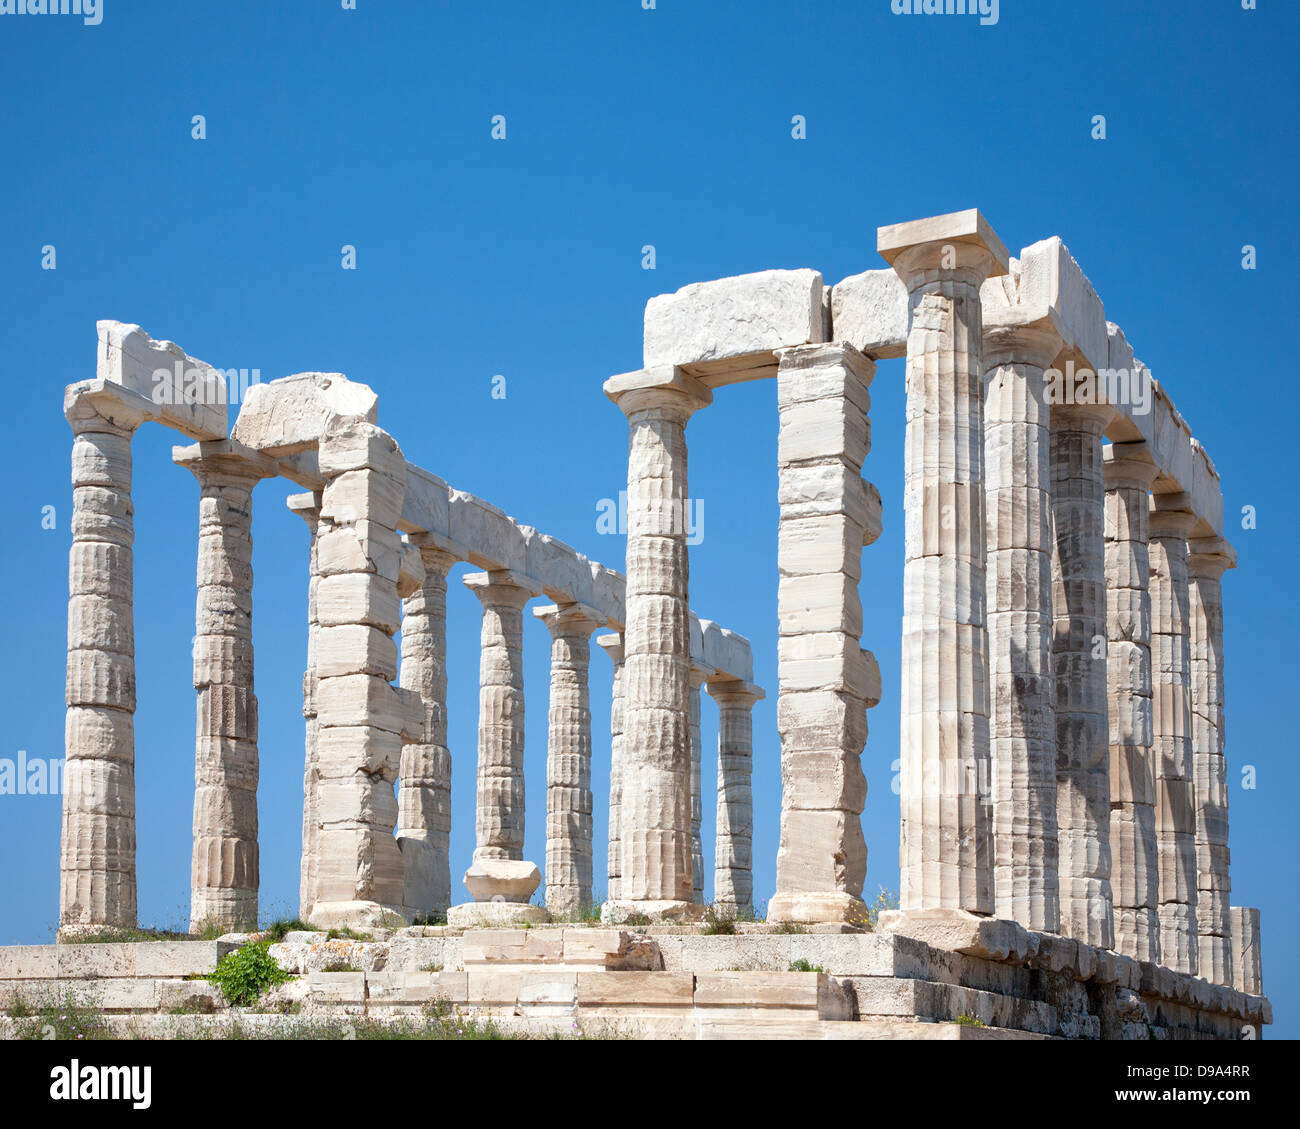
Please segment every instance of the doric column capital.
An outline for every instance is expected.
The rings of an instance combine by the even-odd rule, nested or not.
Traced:
[[[1151,540],[1186,540],[1198,522],[1197,515],[1185,508],[1188,502],[1187,495],[1180,493],[1167,495],[1155,495],[1151,496],[1149,521]]]
[[[1112,444],[1104,451],[1105,465],[1104,470],[1107,490],[1130,488],[1149,490],[1159,473],[1159,469],[1153,461],[1147,443],[1130,443]]]
[[[684,427],[696,410],[712,403],[712,391],[702,383],[675,366],[664,366],[610,377],[603,385],[605,393],[624,413],[631,423],[636,416],[651,413],[665,415]]]
[[[533,614],[545,623],[553,638],[574,638],[585,639],[605,624],[605,618],[599,610],[580,603],[575,602],[559,605],[547,605],[533,609]]]
[[[66,386],[64,400],[64,414],[76,435],[88,432],[113,434],[128,437],[144,422],[158,418],[158,408],[147,398],[129,389],[106,380],[96,379]]]
[[[983,365],[986,374],[1003,365],[1022,364],[1045,369],[1058,357],[1063,346],[1063,328],[1058,314],[1049,307],[1005,306],[985,310],[983,321]]]
[[[1188,569],[1190,578],[1220,580],[1224,572],[1237,567],[1237,555],[1235,549],[1224,537],[1208,537],[1206,538],[1194,538],[1189,541]]]
[[[468,551],[466,547],[443,535],[431,532],[420,532],[407,534],[407,542],[419,548],[427,573],[437,573],[445,577],[456,564],[468,559]]]
[[[1105,429],[1115,417],[1116,410],[1113,405],[1107,404],[1062,402],[1062,397],[1055,394],[1049,385],[1047,401],[1051,408],[1053,423],[1066,430],[1087,431],[1100,436],[1104,436]],[[1067,395],[1066,400],[1073,398]]]
[[[624,637],[622,633],[615,632],[597,637],[596,642],[609,656],[615,666],[621,665],[625,658],[625,652]]]
[[[977,209],[878,228],[878,250],[912,292],[928,284],[945,279],[962,279],[977,287],[988,278],[1008,274],[1009,256],[1006,248]]]
[[[485,608],[493,607],[514,609],[521,611],[528,602],[542,594],[542,588],[530,578],[514,570],[492,570],[487,572],[467,574],[463,579],[465,586],[471,590]]]
[[[692,661],[689,670],[689,687],[692,692],[696,692],[711,678],[717,673],[711,668]]]
[[[715,701],[720,708],[741,708],[750,709],[759,701],[764,699],[766,695],[762,688],[750,682],[737,680],[711,680],[706,683],[706,691]]]
[[[277,476],[279,467],[276,460],[235,441],[227,439],[174,447],[172,451],[173,461],[195,475],[201,485],[236,485],[250,489],[261,479]]]

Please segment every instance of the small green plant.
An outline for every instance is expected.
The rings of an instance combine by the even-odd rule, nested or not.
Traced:
[[[216,967],[207,979],[218,986],[229,1003],[238,1006],[253,1005],[266,991],[293,978],[269,954],[269,940],[245,945],[221,958]]]
[[[817,973],[825,973],[826,969],[822,966],[810,963],[806,958],[799,958],[790,962],[788,966],[788,972]]]
[[[334,940],[341,939],[367,942],[372,940],[372,934],[354,931],[351,927],[346,927],[334,928],[329,929],[326,935],[326,940]]]
[[[445,967],[440,963],[432,963],[421,967],[420,971],[430,973],[441,973]]]
[[[353,973],[362,971],[347,961],[340,960],[331,962],[323,967],[321,971],[329,973]]]
[[[411,922],[412,926],[428,927],[435,926],[445,926],[447,923],[446,913],[444,911],[431,914],[418,916]]]
[[[957,1025],[962,1026],[976,1028],[985,1028],[986,1024],[977,1017],[963,1012],[955,1021]]]
[[[792,922],[779,922],[775,928],[775,933],[781,935],[806,934],[807,930],[806,926],[800,923]]]
[[[312,932],[321,932],[318,928],[296,919],[286,920],[281,919],[274,922],[263,930],[263,939],[272,943],[279,943],[284,941],[288,933],[305,931]]]
[[[704,910],[702,931],[704,935],[734,935],[737,931],[737,919],[734,911],[724,907],[720,907],[715,904],[709,904]]]

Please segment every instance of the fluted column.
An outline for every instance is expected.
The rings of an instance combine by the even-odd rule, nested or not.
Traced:
[[[1223,617],[1221,579],[1224,571],[1236,565],[1236,554],[1223,538],[1193,539],[1188,561],[1192,716],[1192,748],[1194,777],[1196,870],[1197,876],[1198,975],[1217,984],[1233,986],[1233,964],[1231,939],[1227,767],[1224,754],[1225,744]]]
[[[717,825],[715,847],[715,904],[741,914],[753,912],[752,841],[753,832],[752,757],[752,712],[754,704],[765,696],[763,689],[747,682],[709,680],[706,690],[717,704],[719,711]]]
[[[1138,960],[1160,963],[1159,860],[1156,827],[1156,769],[1153,745],[1153,726],[1149,528],[1149,490],[1158,472],[1144,444],[1111,444],[1106,465],[1107,678],[1109,699],[1111,880],[1114,903],[1115,951]]]
[[[200,489],[196,623],[194,646],[194,683],[198,696],[191,888],[191,932],[215,925],[226,931],[256,929],[258,914],[259,866],[257,787],[259,776],[253,642],[252,493],[257,482],[278,472],[275,461],[228,440],[174,449],[173,460],[196,476]]]
[[[1183,495],[1153,496],[1150,527],[1154,747],[1157,785],[1156,812],[1159,870],[1162,964],[1180,972],[1196,974],[1199,969],[1193,761],[1191,735],[1191,662],[1189,632],[1189,602],[1186,539],[1197,521],[1194,515],[1181,507]]]
[[[1233,986],[1240,991],[1257,996],[1263,994],[1262,979],[1260,912],[1258,908],[1230,907],[1231,948],[1233,967]]]
[[[315,657],[316,637],[318,629],[317,592],[318,582],[317,541],[321,502],[320,493],[292,494],[286,501],[288,509],[303,518],[309,529],[308,628],[307,663],[302,682],[303,712],[305,727],[305,749],[303,787],[302,841],[300,869],[299,915],[301,920],[310,920],[311,910],[316,898],[316,885],[318,878],[318,848],[319,830],[318,805],[318,720],[316,702],[316,670]]]
[[[68,387],[63,408],[74,433],[72,456],[73,501],[69,569],[64,783],[60,867],[60,930],[67,931],[107,925],[133,927],[137,921],[134,749],[135,672],[133,618],[133,526],[131,438],[146,414],[134,395],[105,382],[88,382]]]
[[[981,285],[989,277],[1006,273],[1009,256],[978,213],[970,212],[881,229],[878,246],[907,286],[909,301],[906,378],[904,619],[902,644],[901,815],[901,910],[942,909],[987,914],[994,912],[990,781],[985,488]]]
[[[412,540],[418,547],[426,575],[419,589],[404,600],[401,638],[400,685],[420,696],[425,718],[425,741],[404,746],[399,775],[397,837],[402,852],[405,906],[412,919],[429,919],[445,913],[451,902],[449,840],[451,825],[451,757],[447,744],[447,577],[458,558],[432,544],[421,544],[418,537]]]
[[[546,890],[547,909],[552,913],[571,914],[592,906],[593,845],[593,801],[591,785],[592,738],[589,685],[590,635],[605,622],[598,611],[576,603],[535,609],[533,614],[545,623],[552,637],[550,703],[548,722]]]
[[[686,541],[687,468],[686,423],[696,409],[711,402],[712,392],[676,369],[658,369],[610,379],[604,388],[630,421],[624,694],[624,753],[622,763],[622,865],[620,905],[608,907],[612,918],[630,912],[663,917],[688,915],[693,904],[690,827],[690,772],[688,551]]]
[[[537,865],[524,860],[525,790],[523,767],[525,730],[524,679],[522,645],[522,610],[529,600],[540,594],[540,589],[519,573],[504,570],[466,575],[464,582],[482,604],[476,824],[476,848],[464,881],[476,903],[527,904],[542,879]],[[448,921],[460,922],[455,914]]]
[[[613,678],[610,719],[611,739],[607,863],[607,901],[617,902],[621,895],[622,854],[621,845],[621,816],[622,798],[621,775],[623,751],[623,680],[624,654],[623,637],[619,632],[598,637],[596,642],[609,656],[613,664]]]
[[[1062,337],[1051,313],[1013,308],[995,311],[999,321],[984,329],[985,411],[984,419],[987,527],[987,590],[990,678],[990,740],[994,790],[993,814],[995,907],[997,915],[1038,931],[1057,932],[1060,926],[1057,831],[1055,689],[1053,673],[1051,415],[1042,374],[1061,350]]]
[[[400,628],[400,586],[406,552],[398,530],[406,479],[405,459],[392,437],[371,423],[350,422],[327,431],[319,444],[319,465],[324,484],[317,542],[316,704],[318,713],[318,878],[310,921],[321,926],[394,924],[403,917],[403,867],[395,832],[397,813],[396,785],[404,744],[423,740],[423,713],[418,697],[391,684],[399,673],[395,636]]]
[[[693,902],[698,905],[703,905],[704,877],[703,849],[701,836],[702,816],[702,726],[701,690],[710,672],[696,664],[691,665],[689,683],[691,760],[690,788]]]
[[[1111,407],[1058,403],[1052,407],[1052,483],[1055,550],[1053,561],[1054,666],[1056,675],[1057,810],[1062,934],[1101,948],[1114,947],[1114,925],[1110,844],[1109,728],[1107,690],[1107,624],[1103,432],[1114,412]]]

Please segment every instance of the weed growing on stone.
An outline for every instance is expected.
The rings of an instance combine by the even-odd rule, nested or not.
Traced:
[[[293,978],[269,954],[269,940],[248,944],[223,956],[207,979],[218,986],[229,1003],[238,1006],[252,1005],[268,990]]]

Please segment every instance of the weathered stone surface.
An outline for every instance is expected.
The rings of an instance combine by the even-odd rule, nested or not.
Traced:
[[[662,365],[676,366],[713,384],[771,375],[777,350],[826,340],[822,277],[813,270],[774,270],[687,286],[675,293],[652,298],[646,307],[643,362],[647,370]]]

